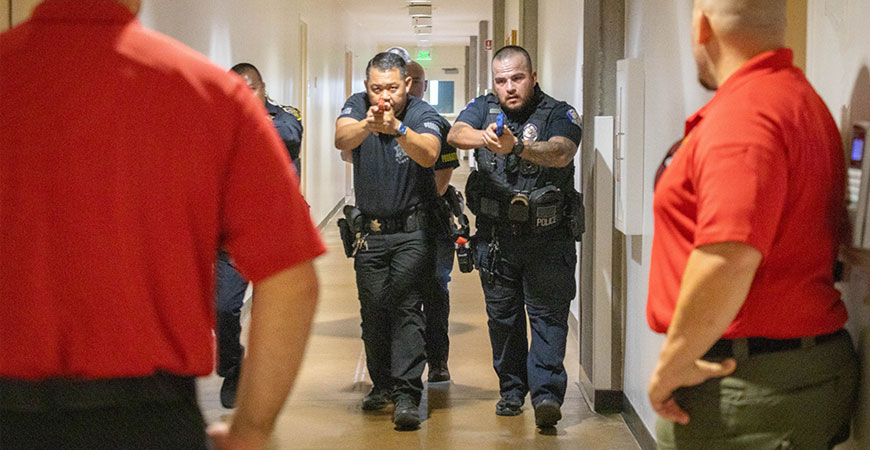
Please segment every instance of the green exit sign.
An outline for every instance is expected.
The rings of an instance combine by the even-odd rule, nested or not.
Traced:
[[[423,50],[418,50],[417,56],[416,60],[431,60],[431,51]]]

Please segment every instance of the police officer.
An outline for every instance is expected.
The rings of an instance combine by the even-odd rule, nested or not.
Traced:
[[[437,196],[432,168],[439,156],[441,133],[436,110],[418,98],[407,95],[412,82],[407,73],[405,61],[399,55],[384,52],[376,55],[366,67],[366,91],[352,95],[346,102],[336,123],[335,146],[342,151],[352,150],[357,207],[347,209],[353,217],[355,240],[355,265],[362,320],[362,336],[365,346],[367,367],[374,386],[362,401],[362,410],[383,409],[391,399],[395,405],[393,421],[399,429],[414,429],[420,424],[419,403],[422,393],[422,374],[425,364],[423,303],[428,281],[434,274],[430,229],[430,210]]]
[[[452,193],[448,193],[450,179],[455,168],[459,166],[456,149],[448,144],[446,139],[451,127],[450,123],[439,114],[439,124],[442,136],[441,143],[441,155],[433,167],[436,187],[441,205],[438,209],[440,226],[436,227],[434,234],[435,256],[435,282],[423,305],[426,319],[426,350],[429,368],[427,380],[431,383],[445,382],[451,380],[447,364],[449,349],[448,327],[450,306],[448,285],[454,261],[454,241],[452,237],[453,230],[449,204]],[[413,80],[408,94],[421,99],[428,86],[423,67],[418,62],[410,61],[407,65],[408,74]]]
[[[249,281],[244,279],[235,268],[226,252],[219,250],[216,265],[217,286],[216,290],[217,316],[216,330],[218,346],[218,356],[217,373],[224,378],[220,393],[221,404],[228,409],[234,407],[244,349],[240,342],[241,324],[240,319],[245,293]],[[267,101],[264,82],[257,68],[250,63],[240,63],[229,69],[241,77],[251,89],[256,97],[263,103],[290,156],[298,175],[300,168],[299,152],[302,134],[301,116],[296,108],[279,106]]]
[[[537,425],[542,428],[553,427],[561,418],[560,407],[564,399],[567,378],[563,363],[568,327],[569,305],[576,292],[574,276],[576,263],[575,239],[579,239],[579,195],[573,189],[573,159],[581,139],[580,118],[572,107],[543,93],[537,84],[528,53],[521,47],[507,46],[495,53],[492,64],[495,93],[476,98],[461,112],[448,137],[448,142],[460,149],[474,149],[478,168],[470,174],[466,188],[469,209],[477,216],[477,232],[473,239],[474,252],[484,291],[495,370],[499,378],[501,398],[496,405],[496,414],[506,416],[520,415],[526,393],[530,391]],[[527,340],[525,309],[532,329],[530,348]]]
[[[303,130],[301,112],[296,107],[279,105],[266,95],[266,86],[257,68],[249,63],[239,63],[230,69],[241,76],[259,99],[264,103],[266,110],[274,125],[289,154],[297,173],[297,176],[301,177],[301,164],[300,153]]]

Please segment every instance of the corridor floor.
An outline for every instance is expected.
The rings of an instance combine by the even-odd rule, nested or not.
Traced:
[[[425,386],[421,408],[424,420],[417,431],[396,431],[391,423],[392,407],[374,413],[361,411],[360,401],[371,385],[366,373],[360,326],[359,309],[352,260],[344,257],[335,224],[330,222],[322,233],[330,252],[316,261],[321,287],[321,299],[302,368],[292,394],[277,421],[270,449],[375,449],[379,450],[448,449],[541,449],[630,450],[640,449],[620,415],[600,415],[590,411],[578,388],[579,356],[576,338],[569,336],[566,363],[570,383],[562,410],[563,418],[554,430],[543,432],[535,427],[533,410],[527,396],[522,415],[513,417],[495,416],[494,409],[498,399],[497,378],[492,368],[483,297],[477,273],[464,274],[454,269],[450,286],[451,295],[449,368],[452,382]],[[229,416],[233,411],[222,408],[218,399],[222,379],[213,374],[199,381],[200,404],[208,424]],[[464,181],[468,169],[464,166],[455,173]]]

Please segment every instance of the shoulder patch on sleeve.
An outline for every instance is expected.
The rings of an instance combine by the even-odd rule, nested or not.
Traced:
[[[437,132],[440,135],[441,130],[437,123],[433,122],[425,122],[423,125],[424,127]]]
[[[286,112],[293,115],[295,117],[296,117],[297,121],[301,121],[301,111],[298,109],[294,107],[290,106],[281,106],[282,109]]]
[[[351,114],[353,110],[353,108],[351,107],[347,107],[341,110],[341,115]]]
[[[567,112],[567,115],[571,121],[573,123],[579,127],[581,127],[582,122],[580,117],[574,108],[570,108]]]

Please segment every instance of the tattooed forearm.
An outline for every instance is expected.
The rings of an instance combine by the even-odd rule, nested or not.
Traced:
[[[548,167],[564,167],[571,163],[577,151],[578,147],[569,139],[560,136],[556,136],[547,141],[526,144],[521,156],[522,158],[540,165]]]

